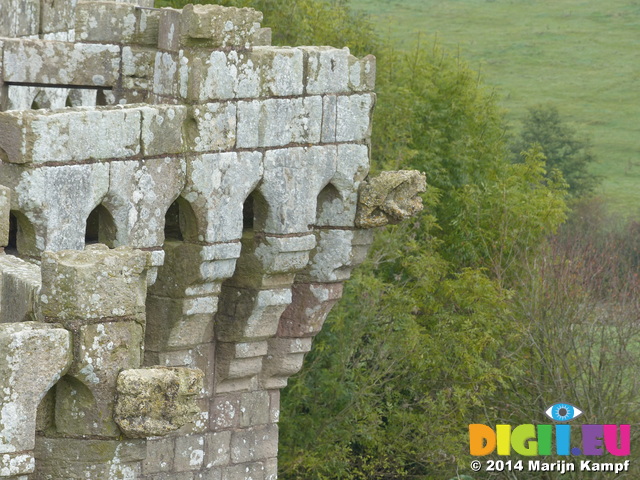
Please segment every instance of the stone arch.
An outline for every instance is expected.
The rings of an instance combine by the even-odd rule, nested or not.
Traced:
[[[100,204],[92,210],[87,219],[85,231],[85,244],[102,243],[112,248],[116,248],[117,228],[112,215],[109,211],[103,204]]]

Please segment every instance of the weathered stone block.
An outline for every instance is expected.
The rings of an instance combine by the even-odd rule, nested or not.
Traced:
[[[176,438],[176,442],[174,462],[174,469],[176,472],[191,471],[196,471],[201,469],[203,465],[205,453],[205,439],[203,435],[189,435]]]
[[[190,120],[187,126],[187,133],[189,140],[190,148],[197,152],[207,152],[231,150],[235,146],[236,138],[236,105],[233,103],[209,103],[204,105],[196,105],[190,109]]]
[[[300,147],[272,150],[265,152],[263,181],[260,186],[260,192],[269,206],[264,223],[264,231],[268,233],[279,234],[304,233],[309,231],[311,225],[315,224],[317,201],[317,197],[324,185],[328,184],[336,171],[337,151],[335,146],[316,146],[307,148]]]
[[[270,274],[296,272],[307,265],[309,258],[309,252],[316,246],[316,240],[314,235],[306,235],[297,237],[279,237],[265,236],[264,241],[259,243],[254,254],[262,266],[264,273]]]
[[[350,274],[356,263],[353,256],[354,252],[353,246],[354,232],[350,230],[334,229],[328,229],[317,232],[318,238],[318,244],[316,249],[313,253],[309,266],[300,276],[300,281],[321,282],[334,282],[343,281],[349,278]],[[314,324],[321,319],[316,319],[313,323]]]
[[[241,478],[256,480],[265,480],[265,470],[263,462],[255,462],[241,465],[230,466],[222,468],[222,480],[234,480]]]
[[[311,350],[312,338],[272,338],[268,340],[269,346],[269,351],[263,362],[262,381],[265,388],[281,388],[285,386],[288,378],[298,372],[302,367],[305,354]]]
[[[160,51],[156,53],[154,64],[153,83],[153,93],[165,97],[179,98],[178,97],[186,98],[187,94],[187,90],[188,68],[186,63],[182,63],[186,59],[182,54],[165,52]]]
[[[66,32],[74,28],[74,15],[73,10],[75,2],[68,0],[48,0],[41,2],[41,15],[40,32],[44,34],[59,32]]]
[[[244,101],[238,102],[237,148],[248,148],[283,146],[293,143],[318,143],[320,139],[322,118],[322,98],[318,96],[290,99],[275,99]]]
[[[236,96],[240,98],[275,96],[291,96],[303,94],[303,53],[301,49],[285,47],[256,47],[248,52],[246,59],[240,54],[238,69],[238,82]]]
[[[114,45],[87,44],[34,40],[4,40],[4,80],[8,82],[18,82],[48,84],[110,87],[116,85],[119,73],[120,59],[120,48]]]
[[[21,255],[39,257],[44,250],[56,251],[66,249],[82,249],[85,244],[85,226],[90,213],[107,192],[109,183],[109,165],[101,163],[65,166],[65,168],[45,167],[25,171],[17,165],[0,162],[0,177],[5,185],[9,186],[15,195],[12,200],[15,210],[19,212],[18,250]]]
[[[149,91],[153,90],[154,66],[156,51],[155,49],[133,46],[123,46],[122,53],[122,89]],[[143,103],[140,100],[132,103]],[[140,10],[144,12],[147,10]]]
[[[253,98],[271,96],[284,96],[301,95],[303,91],[303,57],[301,49],[286,47],[259,47],[246,51],[213,51],[204,55],[199,50],[188,53],[190,69],[189,88],[188,98],[202,102],[238,98]]]
[[[182,45],[215,48],[231,46],[248,47],[262,20],[262,13],[248,8],[223,7],[218,5],[186,5],[182,11],[180,31]]]
[[[217,346],[216,355],[216,377],[219,382],[223,381],[250,378],[258,374],[262,368],[262,357],[258,356],[252,357],[237,357],[235,345],[233,342],[219,342]]]
[[[88,319],[94,319],[120,317],[131,317],[141,320],[140,316],[144,314],[147,287],[146,282],[146,271],[149,266],[149,253],[122,246],[112,251],[103,245],[92,245],[81,251],[44,252],[42,263],[42,287],[40,296],[42,311],[46,318],[57,319],[68,324],[83,323]]]
[[[341,283],[327,284],[297,284],[292,287],[292,302],[287,308],[281,317],[278,329],[278,337],[287,337],[298,338],[310,336],[314,336],[319,333],[326,317],[337,301],[341,298],[343,289]]]
[[[231,431],[222,431],[220,432],[212,432],[205,434],[205,452],[204,465],[208,468],[219,466],[228,465],[230,462],[230,453]]]
[[[363,262],[373,239],[373,232],[369,230],[360,230],[326,229],[318,232],[318,241],[317,246],[312,255],[308,268],[303,272],[299,273],[297,279],[302,282],[340,282],[348,279],[353,268]]]
[[[137,19],[135,5],[126,3],[104,2],[79,2],[75,9],[76,20],[75,24],[77,41],[91,43],[132,43],[136,30]]]
[[[337,49],[330,47],[301,47],[305,54],[305,69],[307,73],[305,81],[305,85],[307,94],[344,93],[349,92],[349,60],[350,54],[348,48],[341,49]]]
[[[176,106],[164,105],[162,106],[143,107],[140,109],[142,116],[141,135],[142,151],[144,155],[150,156],[171,154],[183,152],[184,147],[182,141],[182,129],[187,113],[186,107],[182,106]]]
[[[109,440],[37,437],[36,454],[38,468],[33,476],[35,480],[58,480],[62,479],[75,480],[98,479],[132,479],[139,478],[141,471],[140,463],[144,458],[146,452],[144,440],[127,440],[123,441]]]
[[[189,70],[188,87],[186,93],[187,98],[202,103],[209,101],[226,100],[232,99],[236,96],[238,81],[238,53],[235,49],[228,52],[218,50],[204,53],[198,49],[185,53],[188,60]]]
[[[153,295],[178,299],[183,299],[188,288],[208,283],[210,279],[207,271],[203,266],[210,261],[203,258],[207,255],[203,252],[206,246],[193,243],[170,240],[164,242],[165,260],[163,265],[159,270],[158,280],[150,290]],[[181,305],[180,309],[181,313],[187,313],[188,308],[183,310]],[[217,293],[218,289],[214,289],[209,293]],[[189,292],[193,295],[196,292]]]
[[[368,55],[360,59],[349,55],[349,86],[352,91],[357,92],[373,91],[375,88],[376,64],[376,58],[372,55]]]
[[[262,340],[275,335],[280,316],[291,301],[291,293],[289,289],[256,290],[242,289],[235,289],[228,287],[228,294],[224,296],[219,309],[217,331],[218,339],[224,342],[241,342]],[[235,301],[231,302],[232,297]]]
[[[337,112],[337,95],[325,95],[323,98],[323,117],[322,124],[321,141],[324,143],[335,143],[337,134],[336,130]]]
[[[137,9],[136,14],[137,18],[136,33],[132,43],[152,46],[156,46],[158,42],[160,15],[159,11],[151,9]],[[153,0],[149,0],[149,7],[153,7]]]
[[[216,394],[210,403],[210,413],[209,417],[210,421],[210,429],[214,431],[219,431],[225,429],[236,428],[239,426],[240,406],[240,402],[238,394]]]
[[[137,161],[113,162],[110,167],[109,190],[102,204],[110,211],[116,230],[115,244],[125,244],[140,248],[162,246],[164,232],[165,214],[184,186],[186,170],[185,160],[178,157],[166,157]],[[158,137],[153,137],[150,131],[145,133],[151,149],[164,143],[157,129]],[[149,110],[148,123],[156,123],[157,119],[155,115],[159,111]],[[166,137],[175,139],[175,134],[169,133]]]
[[[231,461],[235,464],[249,462],[274,457],[277,455],[278,438],[278,427],[274,424],[264,426],[252,427],[247,429],[233,432],[231,439]]]
[[[240,98],[252,98],[272,96],[284,96],[301,95],[303,91],[303,56],[300,49],[287,47],[259,47],[246,51],[216,51],[203,53],[199,49],[184,53],[189,60],[189,78],[188,99],[200,102]]]
[[[123,370],[118,376],[116,388],[118,394],[115,409],[114,419],[125,435],[131,438],[140,438],[165,435],[189,423],[194,422],[199,409],[195,401],[203,386],[203,374],[200,370],[181,368],[167,368],[156,367],[152,368]]]
[[[52,112],[17,111],[0,113],[0,156],[4,161],[14,163],[59,163],[92,159],[126,158],[140,153],[140,109],[132,108],[103,108],[94,110],[81,109]]]
[[[0,323],[24,322],[35,318],[37,298],[41,283],[40,270],[38,266],[11,255],[0,255]]]
[[[127,3],[103,2],[79,2],[76,8],[76,37],[80,42],[95,43],[134,44],[156,45],[158,36],[158,28],[160,12],[136,8],[135,2]]]
[[[140,461],[146,457],[146,441],[137,439],[115,440],[68,438],[37,437],[36,456],[39,462],[45,458],[62,463],[66,461],[71,462],[106,463],[111,461],[125,463]],[[67,477],[58,477],[59,480]]]
[[[207,154],[191,158],[187,164],[187,183],[182,195],[190,204],[195,214],[200,230],[198,240],[212,243],[237,241],[242,237],[243,223],[243,202],[255,188],[263,175],[262,153],[258,152],[230,152],[218,154]]]
[[[182,14],[181,10],[170,8],[161,8],[159,16],[158,49],[173,52],[178,52],[180,48],[180,21]]]
[[[353,94],[355,95],[339,96],[337,100],[336,135],[336,142],[362,141],[370,137],[371,131],[371,116],[375,101],[375,94]]]
[[[219,380],[240,379],[255,376],[261,371],[262,365],[262,361],[261,357],[267,354],[268,349],[268,345],[266,341],[259,341],[255,342],[250,342],[228,343],[222,342],[218,344],[216,354],[216,370]],[[238,405],[238,411],[242,410],[242,406]],[[213,422],[218,422],[214,418]]]
[[[204,379],[203,396],[211,395],[213,391],[215,354],[215,348],[214,344],[209,343],[199,345],[186,349],[154,352],[149,350],[145,350],[145,365],[158,365],[175,367],[178,366],[201,370],[205,374]]]
[[[213,316],[209,314],[184,314],[184,300],[161,297],[149,296],[147,302],[145,347],[155,351],[162,349],[173,349],[189,347],[212,340],[213,334]]]
[[[9,188],[0,185],[0,247],[4,247],[8,245],[9,240],[10,220],[10,196],[11,192]]]
[[[277,480],[277,474],[278,470],[277,463],[277,458],[272,458],[264,461],[264,470],[265,480]]]
[[[35,427],[37,406],[46,393],[69,367],[71,360],[71,342],[70,333],[58,326],[31,322],[0,324],[0,351],[4,352],[0,360],[0,377],[3,381],[3,389],[0,395],[0,424],[3,428],[0,432],[0,453],[2,457],[0,468],[3,476],[21,475],[33,472],[34,464],[31,450],[35,449]]]
[[[146,457],[143,462],[142,467],[143,474],[148,475],[160,472],[168,472],[173,470],[173,461],[175,454],[175,437],[166,437],[164,438],[152,438],[147,440],[147,446]]]
[[[279,388],[274,390],[268,390],[270,397],[270,417],[269,419],[270,423],[278,423],[280,416],[280,392]]]
[[[40,19],[40,0],[4,0],[3,4],[2,13],[0,16],[0,36],[5,37],[14,37],[36,35],[39,33]]]

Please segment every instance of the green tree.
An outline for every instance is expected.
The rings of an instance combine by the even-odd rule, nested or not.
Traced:
[[[569,186],[569,190],[572,196],[579,197],[592,194],[599,181],[598,177],[590,172],[591,165],[595,160],[590,143],[587,139],[579,136],[576,131],[563,121],[557,108],[552,105],[537,105],[529,108],[527,113],[522,122],[522,128],[520,134],[513,143],[511,148],[515,159],[519,162],[521,154],[535,146],[539,147],[546,158],[548,169],[559,169]]]

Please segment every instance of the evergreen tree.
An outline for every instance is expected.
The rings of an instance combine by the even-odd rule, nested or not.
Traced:
[[[559,170],[568,184],[571,195],[577,197],[589,195],[593,192],[599,181],[598,177],[589,171],[591,165],[595,160],[589,141],[578,136],[577,132],[563,121],[557,108],[551,105],[536,105],[528,109],[528,114],[524,117],[520,136],[516,139],[511,148],[515,158],[518,162],[522,153],[536,146],[540,149],[545,156],[548,168]]]

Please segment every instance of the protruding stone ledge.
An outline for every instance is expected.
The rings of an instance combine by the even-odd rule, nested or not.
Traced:
[[[426,174],[413,170],[408,170],[382,172],[379,176],[372,178],[365,182],[360,186],[358,209],[356,217],[356,226],[360,228],[374,228],[397,223],[410,217],[422,210],[423,206],[419,194],[426,191]]]
[[[145,304],[147,287],[146,282],[146,272],[150,265],[150,253],[126,247],[119,247],[112,250],[103,244],[89,245],[84,251],[76,251],[44,252],[42,262],[42,274],[43,284],[40,297],[45,318],[68,323],[76,320],[80,323],[86,323],[86,319],[125,317],[130,317],[144,321]]]
[[[140,438],[165,435],[195,420],[200,410],[196,403],[196,398],[203,388],[203,373],[199,369],[179,368],[153,367],[149,368],[124,370],[119,374],[116,388],[118,396],[115,408],[115,421],[126,436],[133,438]]]

